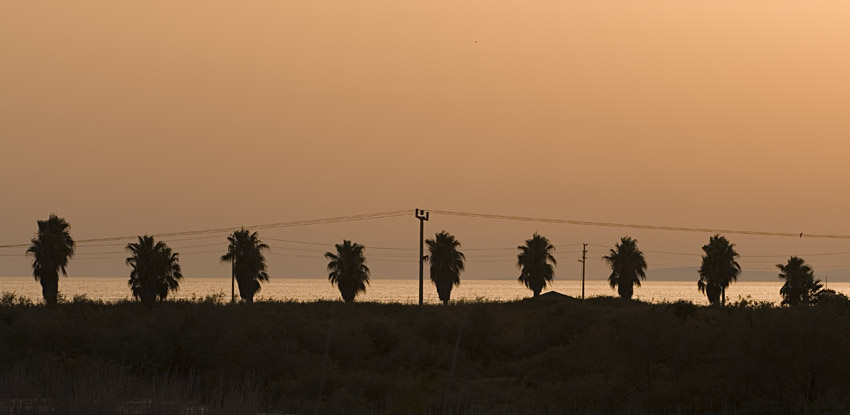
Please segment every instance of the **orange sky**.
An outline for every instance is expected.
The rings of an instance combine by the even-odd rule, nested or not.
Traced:
[[[155,1],[139,2],[91,1],[3,2],[0,6],[0,207],[0,244],[24,243],[32,236],[36,220],[55,212],[68,219],[77,238],[176,231],[421,207],[613,222],[850,234],[847,155],[850,151],[850,4],[845,1],[519,1]],[[427,231],[450,230],[468,247],[513,247],[539,229],[557,244],[588,242],[608,245],[625,233],[636,237],[644,250],[698,251],[709,235],[488,221],[434,216]],[[417,247],[418,225],[410,218],[261,232],[261,236],[323,242],[350,238],[368,245]],[[850,241],[729,236],[743,255],[850,251]],[[323,259],[272,256],[271,276],[325,276]],[[516,278],[509,250],[495,262],[470,262],[468,278]],[[75,260],[70,275],[127,275],[120,253],[115,260]],[[214,254],[183,255],[186,276],[230,275]],[[408,277],[416,273],[416,263],[381,262],[373,255],[374,277]],[[850,257],[809,258],[820,276],[832,267],[850,269]],[[29,275],[28,261],[3,256],[0,275]],[[698,258],[648,256],[651,267],[698,264]],[[566,252],[555,278],[575,279],[579,266]],[[598,251],[587,265],[593,279],[605,276]],[[745,268],[770,268],[775,260],[742,259]],[[79,249],[84,253],[121,250],[118,246]]]

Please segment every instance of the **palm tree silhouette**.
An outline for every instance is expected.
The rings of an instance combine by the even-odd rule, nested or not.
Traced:
[[[450,299],[452,288],[460,284],[460,273],[465,269],[465,255],[457,249],[462,245],[453,236],[445,231],[443,231],[435,235],[435,239],[429,239],[425,241],[429,248],[430,276],[431,280],[436,286],[440,300],[446,305],[448,304]]]
[[[786,280],[779,292],[783,298],[781,304],[794,305],[814,303],[818,294],[822,287],[821,281],[814,278],[813,269],[805,263],[804,259],[793,256],[789,258],[786,264],[777,264],[776,266],[780,271],[779,278]]]
[[[179,288],[179,282],[183,277],[179,263],[178,254],[173,252],[163,241],[155,241],[153,236],[138,236],[138,243],[130,243],[125,247],[132,255],[126,259],[126,263],[132,268],[128,284],[134,297],[149,305],[157,300],[164,301],[170,292],[175,291]]]
[[[634,286],[640,287],[641,281],[646,279],[646,273],[647,265],[643,253],[638,249],[636,240],[627,236],[621,238],[620,244],[615,244],[615,248],[610,250],[609,255],[602,257],[608,263],[612,270],[609,280],[610,288],[617,288],[620,298],[631,299],[634,291]]]
[[[555,248],[548,239],[535,232],[532,238],[525,241],[525,245],[516,247],[520,250],[517,256],[517,266],[521,271],[518,281],[533,291],[534,297],[537,297],[540,293],[554,278],[554,267],[558,264],[552,253]]]
[[[245,302],[253,304],[253,297],[260,289],[260,281],[268,281],[267,267],[263,251],[269,249],[268,245],[261,242],[256,231],[252,233],[243,228],[228,236],[229,245],[227,253],[221,257],[221,261],[232,263],[232,272],[238,284],[240,295]]]
[[[698,289],[706,295],[712,305],[725,304],[725,290],[732,282],[736,281],[741,271],[741,267],[736,259],[740,255],[734,250],[735,245],[730,243],[725,237],[716,234],[710,238],[709,243],[702,247],[704,253],[699,273]]]
[[[64,219],[51,214],[47,220],[41,220],[37,221],[38,229],[37,236],[31,240],[31,244],[25,252],[33,257],[32,267],[35,280],[40,282],[45,303],[49,305],[56,304],[58,299],[58,282],[59,272],[67,276],[66,268],[70,259],[74,254],[76,245],[70,234],[70,226]]]
[[[369,282],[370,269],[365,265],[364,246],[345,239],[342,244],[336,244],[335,246],[337,253],[326,252],[325,256],[329,261],[327,268],[329,275],[329,280],[332,284],[337,286],[345,302],[352,302],[359,293],[365,293],[366,286]]]

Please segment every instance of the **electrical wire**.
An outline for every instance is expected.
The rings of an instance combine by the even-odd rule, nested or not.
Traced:
[[[294,221],[254,225],[246,227],[249,229],[268,229],[294,227],[357,221],[398,217],[409,214],[410,209],[362,214]],[[149,235],[160,238],[175,236],[188,236],[203,235],[217,233],[231,232],[242,227],[226,227],[177,232],[170,232],[153,234]],[[132,236],[123,236],[83,239],[76,241],[80,243],[118,241],[132,239],[137,239],[136,235]],[[29,246],[29,244],[12,244],[8,245],[0,245],[0,248],[16,248]]]
[[[625,228],[668,231],[728,234],[737,234],[763,236],[776,236],[780,237],[809,238],[850,239],[850,235],[828,234],[811,234],[796,232],[785,232],[740,230],[707,228],[685,227],[654,225],[630,224],[607,222],[601,222],[561,219],[531,217],[464,212],[431,209],[430,213],[453,216],[503,220],[564,224],[602,227]]]
[[[558,223],[578,225],[688,232],[701,232],[789,237],[801,237],[798,233],[680,227],[597,222],[477,213],[440,210],[431,210],[432,214],[491,219],[549,223]],[[272,223],[255,225],[246,227],[252,229],[271,229],[389,218],[404,216],[410,214],[410,209],[400,210]],[[185,238],[172,239],[167,242],[174,242],[221,237],[237,228],[214,228],[189,231],[160,233],[151,235],[160,238],[185,236]],[[100,244],[96,242],[115,242],[134,240],[137,236],[120,236],[77,240],[78,248],[101,247],[111,247],[117,244]],[[126,254],[126,251],[106,251],[104,252],[79,252],[74,259],[114,259],[103,255]],[[331,247],[335,244],[265,237],[266,240],[297,244]],[[702,256],[701,253],[647,250],[643,253],[666,255],[691,256]],[[382,250],[416,252],[417,248],[407,248],[384,246],[368,246],[369,250]],[[802,234],[802,237],[816,238],[850,239],[849,235],[815,234]],[[462,251],[517,251],[515,247],[495,248],[473,248],[461,248]],[[849,255],[850,251],[800,254],[799,257]],[[743,260],[751,258],[782,258],[790,256],[785,254],[740,255]],[[314,252],[321,253],[319,250],[300,249],[292,247],[274,246],[271,248],[289,251]],[[176,250],[221,245],[218,243],[171,247]],[[406,258],[408,256],[378,253],[368,256],[377,258]],[[0,254],[3,259],[14,259],[25,258],[27,254]],[[15,248],[28,247],[29,244],[0,245],[0,248]],[[473,262],[479,258],[501,258],[495,254],[486,256],[480,255],[472,255]],[[589,243],[590,247],[610,249],[608,245]],[[189,255],[204,253],[212,253],[217,251],[182,252]],[[555,246],[563,247],[583,245],[580,242]],[[577,251],[562,251],[555,254],[569,253]],[[842,260],[839,258],[828,261]]]

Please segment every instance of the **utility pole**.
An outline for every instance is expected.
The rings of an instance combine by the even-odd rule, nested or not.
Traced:
[[[587,249],[587,243],[583,243],[582,259],[577,261],[582,263],[581,287],[581,298],[584,299],[585,297],[585,269]]]
[[[423,281],[424,243],[424,221],[429,221],[429,213],[421,209],[416,209],[415,216],[420,222],[419,254],[419,305],[423,306]]]

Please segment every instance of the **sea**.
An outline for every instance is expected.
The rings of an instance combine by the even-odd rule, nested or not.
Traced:
[[[255,297],[255,301],[290,301],[307,302],[319,300],[341,300],[339,292],[327,279],[315,278],[272,278],[263,284],[261,290]],[[60,294],[68,300],[84,294],[87,298],[113,302],[132,298],[125,278],[93,277],[73,277],[60,277]],[[515,280],[464,280],[452,292],[452,300],[475,301],[512,301],[530,297],[533,293]],[[640,287],[636,287],[634,298],[643,301],[657,303],[684,300],[699,304],[707,304],[706,296],[698,291],[696,281],[644,281]],[[418,302],[418,278],[408,279],[372,279],[365,293],[357,297],[357,301],[389,303],[393,302],[413,304]],[[180,299],[201,298],[217,294],[229,299],[231,291],[231,280],[227,278],[187,278],[181,282],[179,290],[170,297]],[[746,299],[751,301],[777,303],[781,300],[779,292],[782,282],[734,282],[727,291],[727,301]],[[36,302],[41,300],[40,284],[31,277],[0,277],[0,293],[12,293],[29,298]],[[581,297],[581,282],[574,280],[557,280],[543,292],[554,291],[574,297]],[[616,292],[604,280],[588,280],[585,285],[585,297],[616,296]],[[424,288],[424,301],[428,303],[439,303],[435,287],[426,277]],[[828,288],[850,295],[850,282],[829,283]]]

